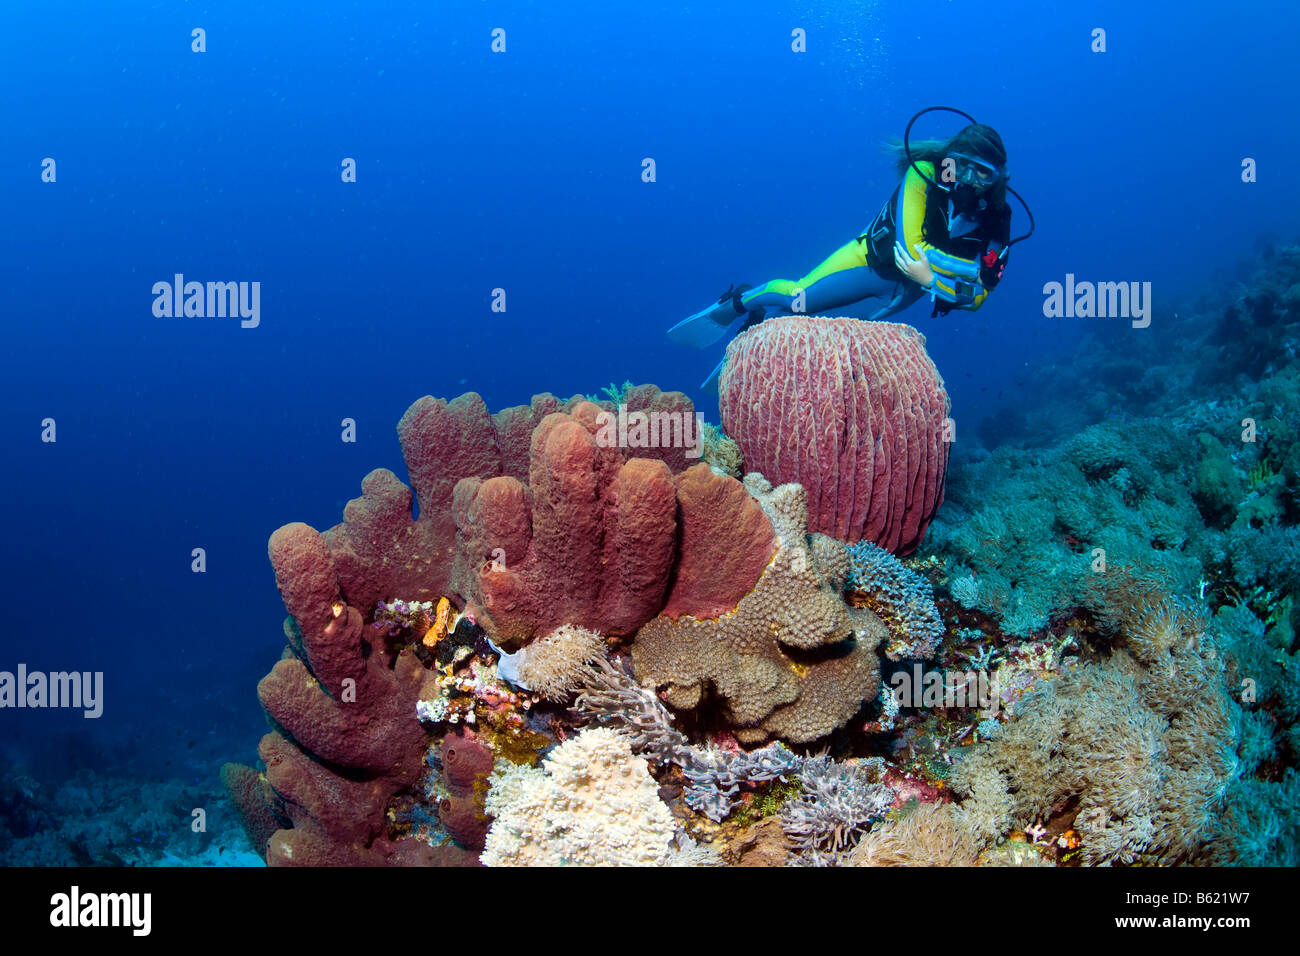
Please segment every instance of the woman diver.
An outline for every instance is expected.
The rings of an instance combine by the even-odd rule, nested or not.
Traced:
[[[896,314],[929,293],[936,315],[955,309],[977,310],[1000,280],[1011,245],[1030,234],[1011,240],[1006,149],[997,131],[959,110],[932,106],[913,117],[898,148],[897,169],[904,178],[869,226],[800,280],[775,279],[758,286],[732,286],[710,306],[675,325],[668,333],[673,340],[702,349],[718,341],[739,316],[748,316],[738,331],[752,327],[772,313],[824,314],[848,304],[869,299],[878,306],[867,320],[881,320]],[[909,143],[908,135],[917,118],[933,110],[950,110],[971,121],[951,139]],[[708,386],[721,368],[721,364],[703,385]]]

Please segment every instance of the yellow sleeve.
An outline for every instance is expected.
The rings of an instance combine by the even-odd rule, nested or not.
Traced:
[[[937,295],[973,312],[982,305],[988,294],[979,282],[979,261],[953,256],[924,241],[923,228],[926,212],[927,181],[913,168],[908,168],[900,194],[897,214],[898,232],[910,254],[916,256],[918,248],[925,252],[935,278],[932,289]],[[959,294],[956,289],[958,280],[974,287],[978,290],[973,296]],[[934,176],[933,163],[917,162],[917,166],[933,180]]]

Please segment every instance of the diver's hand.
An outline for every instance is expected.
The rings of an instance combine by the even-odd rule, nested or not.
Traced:
[[[894,250],[895,256],[895,264],[906,276],[924,287],[928,287],[933,279],[933,272],[923,249],[919,243],[916,246],[918,257],[914,258],[910,255],[901,240],[895,242]]]

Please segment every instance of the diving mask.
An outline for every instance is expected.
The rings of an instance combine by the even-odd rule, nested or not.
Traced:
[[[974,187],[978,190],[982,190],[992,186],[1001,178],[1001,170],[985,160],[964,154],[953,152],[948,155],[954,160],[954,173],[958,184]]]

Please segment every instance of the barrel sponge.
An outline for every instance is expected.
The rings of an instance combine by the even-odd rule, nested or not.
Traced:
[[[608,728],[590,728],[562,743],[546,759],[541,769],[506,764],[492,776],[486,802],[486,812],[495,817],[480,861],[489,866],[666,866],[672,859],[674,828],[670,809],[658,798],[658,787],[644,758],[634,755],[628,738]]]
[[[679,710],[698,707],[709,687],[721,699],[723,712],[741,741],[754,744],[773,736],[795,743],[811,742],[842,726],[878,690],[879,668],[874,648],[888,635],[884,625],[869,609],[849,607],[823,571],[824,559],[840,574],[846,559],[835,554],[833,541],[819,539],[811,549],[806,529],[805,491],[794,483],[774,489],[761,475],[750,474],[743,485],[759,505],[777,537],[776,549],[752,589],[732,609],[711,617],[660,615],[640,629],[631,648],[638,681],[661,688],[668,703]]]
[[[950,405],[942,379],[925,350],[924,337],[909,325],[842,318],[790,316],[773,318],[736,337],[729,346],[719,383],[722,426],[739,445],[747,470],[761,472],[776,484],[799,482],[808,490],[809,528],[843,541],[873,540],[894,554],[914,551],[942,501],[949,446],[946,426]]]

